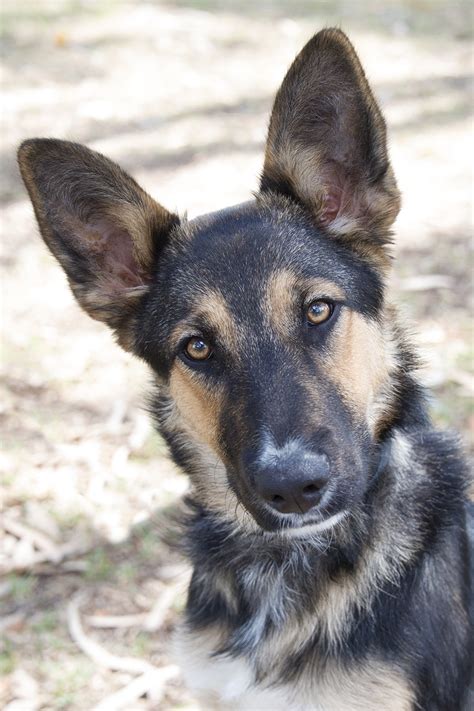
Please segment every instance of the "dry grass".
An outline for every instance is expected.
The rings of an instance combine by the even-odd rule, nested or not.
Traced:
[[[143,367],[118,350],[106,330],[80,313],[67,289],[65,279],[40,242],[14,163],[14,146],[27,136],[50,135],[82,141],[121,162],[165,205],[193,215],[245,199],[256,186],[271,98],[294,54],[317,28],[335,22],[343,25],[357,45],[386,112],[392,135],[392,155],[404,198],[404,210],[398,222],[398,266],[394,289],[416,327],[427,360],[426,379],[434,390],[433,414],[440,425],[460,428],[468,443],[472,424],[472,335],[469,320],[471,301],[471,157],[470,12],[468,2],[411,2],[147,3],[11,2],[3,4],[3,168],[1,189],[3,246],[2,494],[3,498],[0,599],[4,614],[0,658],[0,704],[7,709],[89,709],[126,687],[129,695],[99,708],[196,708],[172,672],[162,689],[146,677],[148,666],[168,668],[170,638],[186,584],[187,570],[159,540],[162,513],[183,491],[187,483],[169,462],[161,440],[153,433],[141,405],[149,385]],[[77,634],[77,601],[82,638]]]

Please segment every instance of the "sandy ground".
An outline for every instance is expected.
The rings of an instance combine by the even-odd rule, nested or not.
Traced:
[[[4,2],[2,40],[2,300],[2,403],[0,601],[3,616],[0,649],[0,705],[10,711],[41,709],[92,709],[112,694],[134,684],[150,663],[170,674],[170,640],[183,599],[188,570],[158,539],[164,512],[186,488],[186,481],[167,459],[164,445],[151,429],[142,404],[150,383],[143,367],[118,349],[106,329],[78,311],[62,274],[38,238],[31,211],[16,170],[14,150],[20,140],[37,134],[81,141],[121,162],[162,204],[191,216],[246,199],[257,184],[271,99],[293,55],[318,28],[335,22],[351,33],[385,111],[391,133],[391,152],[405,204],[397,225],[398,263],[392,289],[412,323],[426,362],[424,377],[433,390],[433,416],[441,426],[458,428],[472,449],[472,334],[468,317],[472,301],[472,57],[469,33],[472,22],[468,2],[251,2],[98,3],[96,2]],[[162,685],[142,683],[147,694],[111,701],[107,709],[192,709],[196,706],[175,676]],[[110,659],[105,653],[141,660],[141,666]]]

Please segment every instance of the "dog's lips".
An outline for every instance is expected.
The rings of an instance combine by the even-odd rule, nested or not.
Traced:
[[[277,532],[281,535],[293,538],[306,537],[314,534],[318,534],[331,529],[344,520],[349,514],[349,510],[344,510],[315,523],[305,523],[301,526],[295,525],[286,528],[282,528]]]
[[[268,507],[261,508],[257,511],[247,509],[259,527],[266,533],[275,534],[279,534],[290,537],[297,537],[325,531],[330,529],[347,517],[349,510],[345,507],[341,507],[322,510],[320,509],[305,515],[303,514],[281,514],[276,512]]]

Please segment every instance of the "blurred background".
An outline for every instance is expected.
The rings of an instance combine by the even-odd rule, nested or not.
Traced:
[[[41,242],[15,163],[15,146],[27,136],[55,136],[85,143],[115,159],[167,208],[194,215],[247,199],[257,185],[271,100],[291,60],[310,36],[324,26],[338,24],[352,37],[387,118],[391,139],[391,154],[404,202],[396,227],[398,260],[392,285],[425,359],[423,378],[433,391],[432,412],[438,425],[460,430],[472,451],[472,335],[468,313],[472,303],[472,5],[468,0],[342,1],[195,1],[150,2],[2,0],[2,268],[2,418],[0,553],[0,706],[11,711],[42,709],[195,709],[194,701],[182,688],[169,654],[170,637],[183,602],[188,572],[185,565],[159,541],[161,517],[186,488],[186,481],[169,462],[161,439],[152,432],[143,404],[150,378],[142,365],[118,349],[106,328],[85,316],[73,301],[62,273]]]

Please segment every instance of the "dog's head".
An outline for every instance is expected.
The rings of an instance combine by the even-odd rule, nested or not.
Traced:
[[[229,513],[240,503],[258,525],[267,530],[299,530],[330,525],[358,502],[367,488],[377,445],[389,416],[393,361],[382,289],[389,262],[389,229],[399,209],[399,196],[387,156],[385,125],[352,46],[340,31],[326,30],[316,35],[296,58],[277,95],[271,117],[260,191],[254,201],[187,222],[155,203],[128,175],[106,158],[76,144],[43,138],[25,142],[19,150],[20,167],[45,241],[66,272],[77,300],[90,315],[109,324],[121,345],[151,363],[161,387],[156,407],[158,421],[177,458],[191,474],[203,505]]]

